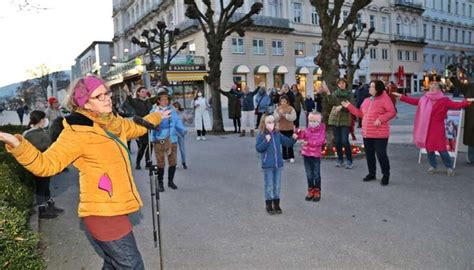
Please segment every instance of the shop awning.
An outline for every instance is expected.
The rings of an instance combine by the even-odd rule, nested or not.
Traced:
[[[208,74],[205,72],[167,72],[167,76],[169,81],[202,81],[204,80],[204,76]]]
[[[322,73],[322,69],[318,67],[316,67],[315,69],[314,67],[313,74],[314,75],[321,75]],[[319,74],[317,73],[320,72]]]
[[[233,72],[235,74],[245,74],[250,72],[250,70],[248,66],[246,65],[238,65],[234,67]]]
[[[254,70],[254,74],[265,74],[270,73],[270,70],[268,66],[264,65],[259,65],[257,66],[256,66]]]
[[[273,74],[284,74],[288,73],[288,70],[286,66],[278,65],[280,66],[277,66],[275,67],[273,72],[275,73]]]
[[[307,75],[305,74],[310,74],[310,72],[308,68],[306,67],[301,67],[297,68],[295,73],[298,74]]]
[[[116,75],[110,78],[106,78],[106,84],[109,88],[110,87],[112,86],[123,82],[123,77],[120,75]]]

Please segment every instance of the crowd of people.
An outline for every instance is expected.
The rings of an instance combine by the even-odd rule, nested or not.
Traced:
[[[115,113],[111,97],[111,91],[101,79],[95,76],[87,76],[72,83],[65,102],[70,114],[64,115],[56,98],[48,98],[48,107],[45,112],[35,110],[30,113],[29,129],[21,136],[0,132],[0,140],[6,143],[7,150],[16,158],[18,162],[37,177],[36,199],[40,218],[54,218],[65,210],[55,206],[49,187],[49,177],[62,172],[71,163],[79,170],[80,196],[78,212],[93,240],[104,253],[104,267],[143,269],[143,261],[137,247],[128,215],[138,210],[143,204],[134,182],[132,166],[137,170],[141,170],[141,159],[145,156],[145,168],[151,168],[154,152],[158,166],[158,191],[164,192],[164,174],[167,166],[168,187],[174,190],[178,189],[175,178],[179,149],[183,168],[187,169],[185,142],[187,131],[183,106],[177,101],[172,102],[172,91],[162,85],[154,97],[146,87],[139,86],[132,92],[125,86],[126,99]],[[324,82],[313,96],[303,96],[296,85],[285,84],[278,90],[267,90],[263,82],[251,92],[247,85],[240,90],[235,84],[226,90],[221,89],[220,93],[228,98],[229,119],[233,121],[234,133],[239,133],[241,137],[256,136],[255,150],[261,155],[261,166],[263,170],[265,209],[270,214],[281,214],[280,195],[282,171],[285,162],[295,163],[294,145],[301,142],[301,153],[307,180],[307,193],[304,200],[317,202],[321,200],[322,180],[320,169],[325,144],[334,144],[337,154],[336,167],[351,170],[354,165],[349,137],[358,118],[365,147],[368,174],[361,179],[365,182],[376,180],[376,159],[379,163],[382,174],[380,185],[389,185],[390,165],[387,149],[390,133],[390,121],[397,116],[396,102],[398,98],[403,102],[417,106],[413,136],[416,147],[427,149],[430,166],[428,172],[433,173],[437,168],[435,151],[439,153],[446,167],[448,177],[454,174],[452,162],[446,149],[444,123],[448,109],[466,108],[466,126],[474,124],[473,106],[474,92],[472,87],[464,91],[465,99],[461,102],[455,102],[444,95],[440,86],[440,78],[435,76],[431,78],[429,90],[419,99],[399,94],[392,84],[387,86],[381,80],[375,80],[366,85],[360,85],[354,93],[343,78],[337,80],[335,89],[330,89]],[[206,140],[206,133],[212,128],[209,100],[202,89],[195,89],[192,104],[194,112],[194,125],[198,141]],[[464,139],[469,148],[468,161],[474,162],[473,128],[467,129]],[[133,140],[139,145],[135,164],[132,164],[130,149]],[[132,120],[134,116],[149,122],[153,127],[147,127]],[[300,127],[300,117],[304,117],[305,127]]]

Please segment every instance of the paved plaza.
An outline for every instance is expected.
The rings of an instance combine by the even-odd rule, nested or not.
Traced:
[[[428,166],[425,157],[421,165],[417,164],[418,151],[412,144],[394,143],[389,145],[392,173],[390,185],[384,188],[377,182],[364,183],[360,180],[366,175],[366,165],[363,159],[356,160],[354,170],[334,168],[334,160],[323,160],[322,165],[322,200],[317,203],[305,201],[306,183],[302,158],[298,155],[295,164],[285,163],[282,181],[282,215],[270,216],[264,210],[263,177],[258,156],[255,150],[255,138],[240,138],[236,135],[209,136],[207,141],[196,141],[196,135],[191,131],[187,138],[188,171],[178,167],[175,180],[179,188],[175,191],[167,188],[161,197],[161,226],[165,269],[474,269],[474,232],[472,228],[474,217],[474,201],[472,197],[474,189],[473,168],[464,164],[465,154],[461,153],[455,176],[449,179],[443,172],[431,176],[425,173]],[[103,260],[93,248],[77,215],[78,189],[78,176],[75,170],[55,176],[52,182],[52,192],[58,205],[67,211],[57,219],[41,221],[40,228],[48,269],[99,269]],[[159,269],[158,251],[153,246],[149,180],[146,170],[134,171],[135,179],[145,205],[140,212],[132,215],[135,235],[147,269]],[[409,121],[409,113],[394,121]],[[133,161],[137,150],[133,142]]]

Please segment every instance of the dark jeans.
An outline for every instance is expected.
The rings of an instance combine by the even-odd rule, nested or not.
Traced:
[[[294,122],[295,127],[298,128],[299,128],[300,119],[301,111],[296,111],[296,118]]]
[[[198,129],[197,131],[197,135],[200,136],[204,136],[206,135],[206,131],[205,129],[203,119],[202,121],[202,129],[200,130]]]
[[[263,114],[264,113],[259,113],[257,114],[256,129],[258,129],[261,119],[261,118]]]
[[[295,157],[293,147],[287,147],[283,145],[282,146],[282,156],[283,160],[287,160]],[[293,134],[293,130],[288,130],[290,131],[279,131],[285,136],[291,138]]]
[[[50,177],[39,177],[35,176],[35,182],[36,190],[35,188],[36,201],[37,205],[40,205],[44,203],[49,200],[51,196],[50,189]]]
[[[342,126],[334,126],[333,129],[334,136],[336,149],[337,151],[338,159],[341,163],[344,160],[343,155],[343,146],[345,149],[346,157],[349,162],[352,162],[352,150],[350,145],[349,140],[350,127]]]
[[[240,117],[238,118],[232,118],[233,120],[234,130],[240,132],[241,128],[241,124]]]
[[[137,155],[136,162],[136,166],[139,166],[144,154],[145,154],[146,164],[148,164],[150,160],[150,157],[148,149],[148,134],[142,135],[144,136],[139,137],[139,149]]]
[[[129,269],[140,270],[145,269],[143,261],[141,255],[139,251],[132,231],[130,233],[120,239],[112,241],[103,242],[92,238],[94,241],[104,253],[104,263],[102,269]]]
[[[321,158],[304,156],[304,163],[308,184],[308,188],[316,188],[321,189],[321,179],[320,170]]]
[[[384,176],[390,176],[390,166],[388,157],[387,152],[388,138],[364,138],[363,140],[366,152],[366,157],[369,175],[376,176],[376,155],[379,162],[382,172]]]

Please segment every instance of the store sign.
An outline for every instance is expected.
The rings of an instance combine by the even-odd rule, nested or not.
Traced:
[[[205,71],[205,65],[170,65],[169,70],[170,71]]]
[[[295,66],[298,67],[317,67],[317,66],[314,62],[314,57],[313,57],[307,56],[309,57],[296,57],[295,60]]]

